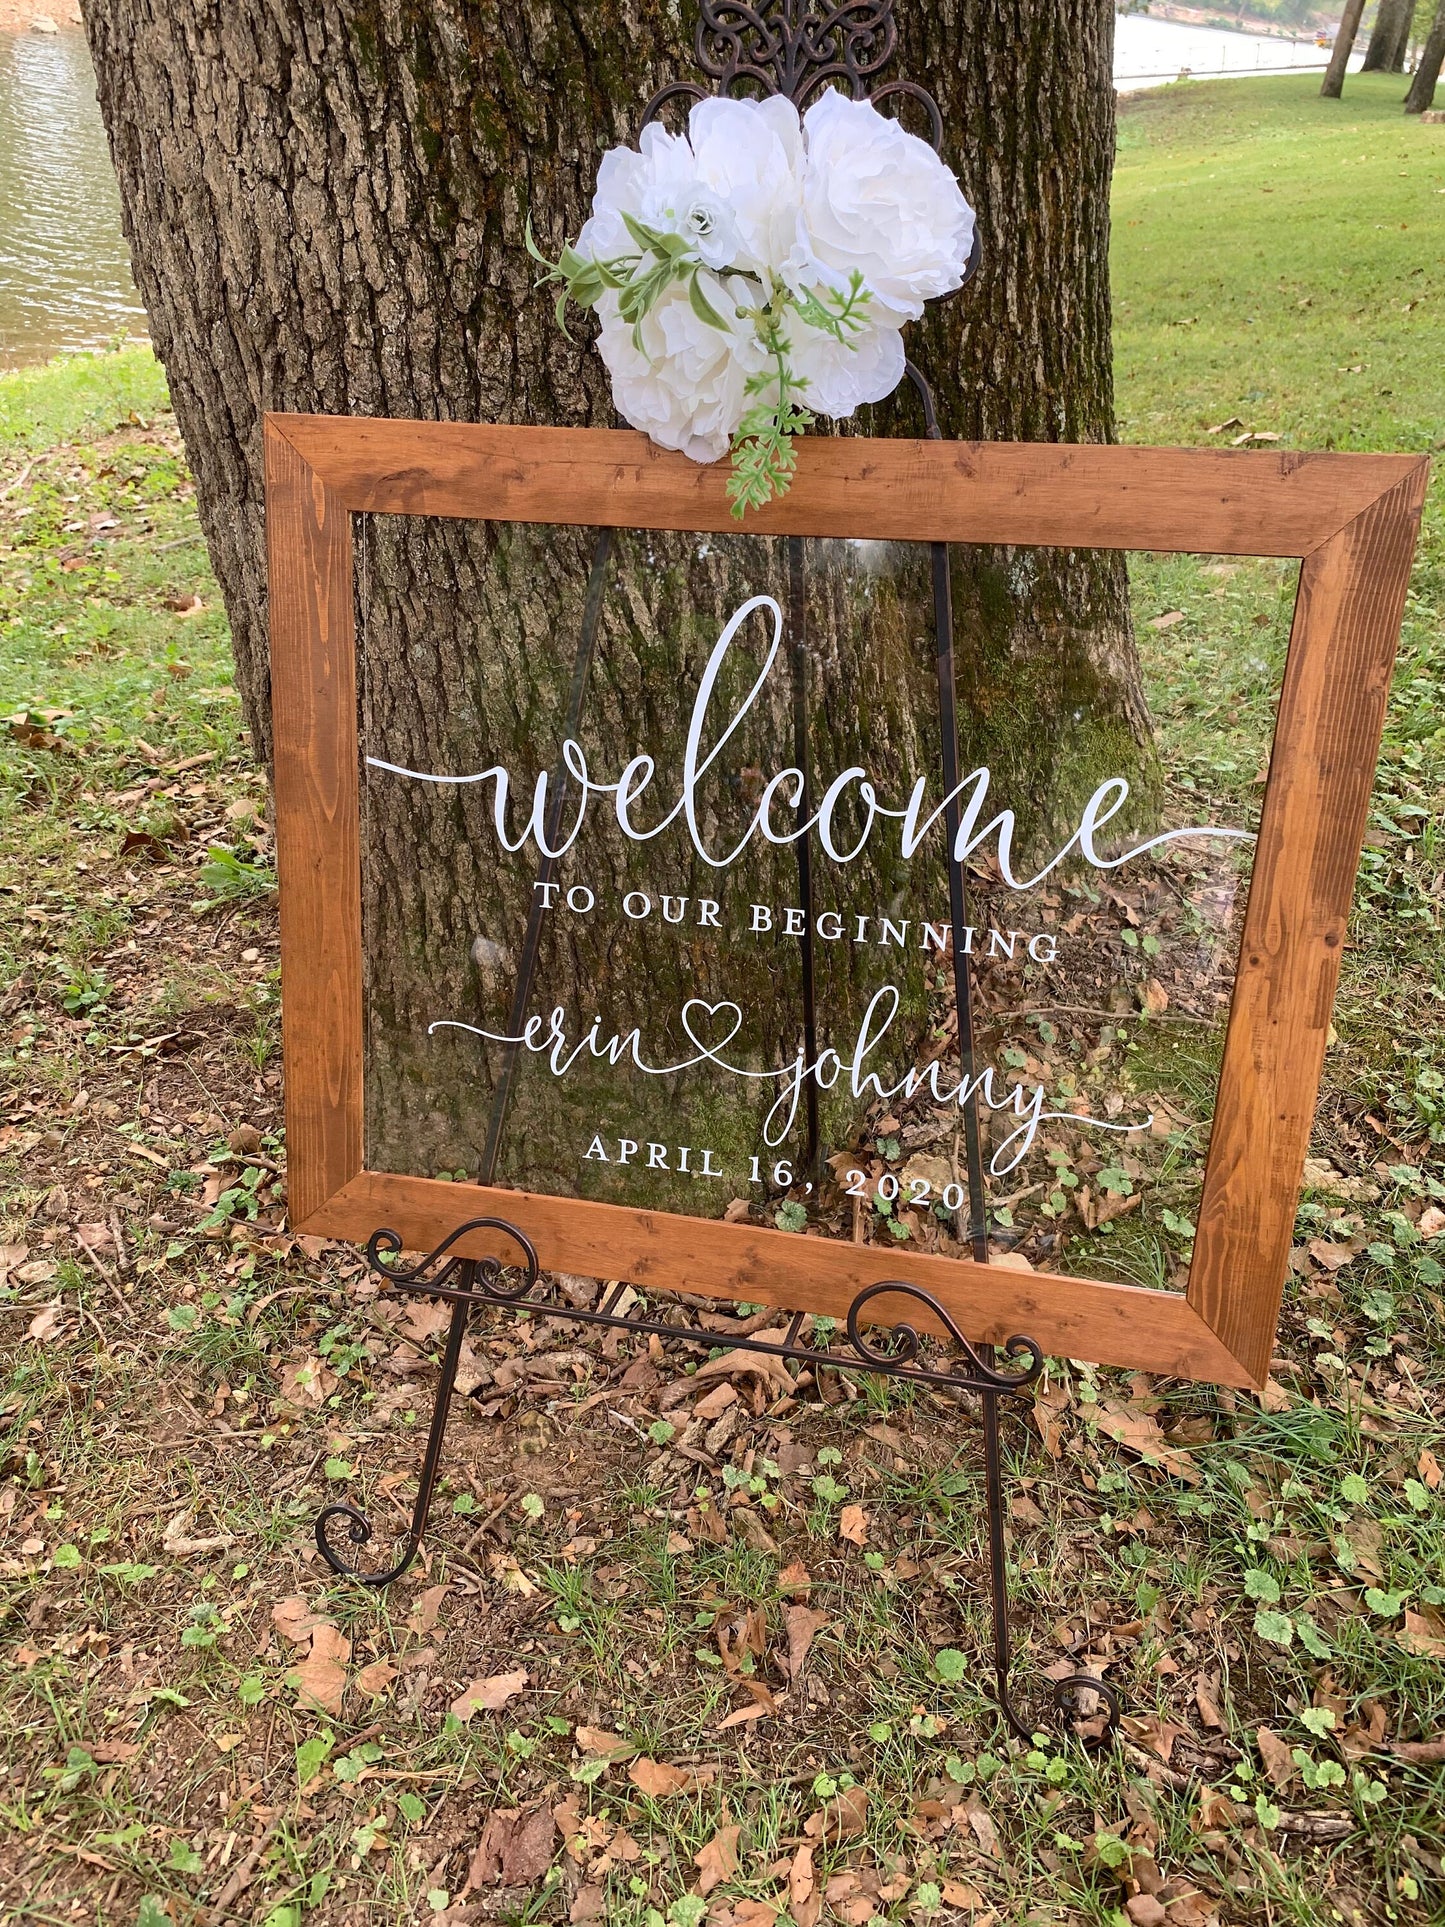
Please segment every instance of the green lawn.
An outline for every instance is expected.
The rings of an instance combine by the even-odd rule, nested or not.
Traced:
[[[1329,1927],[1441,1919],[1445,1735],[1445,1095],[1440,820],[1445,791],[1442,481],[1431,485],[1275,1373],[1266,1401],[1056,1364],[1029,1428],[1009,1428],[1018,1691],[1066,1652],[1109,1670],[1133,1715],[1123,1746],[1104,1757],[1007,1741],[986,1700],[977,1430],[945,1401],[843,1383],[768,1410],[747,1381],[719,1419],[596,1351],[529,1377],[513,1322],[473,1325],[473,1359],[495,1383],[454,1425],[428,1558],[382,1600],[324,1580],[308,1536],[324,1497],[352,1494],[391,1528],[408,1503],[432,1384],[343,1249],[300,1246],[283,1231],[274,935],[264,785],[244,759],[218,601],[157,367],[135,349],[1,378],[0,387],[0,1019],[0,1761],[0,1910],[7,1919],[146,1927],[239,1919],[279,1927],[605,1919],[619,1927],[808,1927],[818,1918],[1003,1927]],[[1399,80],[1350,80],[1344,103],[1320,103],[1311,78],[1181,86],[1125,104],[1114,202],[1120,432],[1132,441],[1445,448],[1445,130],[1402,119]],[[1169,782],[1247,811],[1268,737],[1291,570],[1147,556],[1132,564],[1141,647]],[[802,1562],[821,1621],[797,1680],[783,1666]],[[449,1713],[465,1686],[520,1669],[529,1677],[498,1712]],[[520,1880],[500,1896],[478,1846],[491,1814]],[[762,1685],[770,1717],[721,1723]],[[863,1545],[840,1534],[844,1502],[864,1505]]]

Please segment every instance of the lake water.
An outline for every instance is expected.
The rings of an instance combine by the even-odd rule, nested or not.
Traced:
[[[144,336],[147,319],[132,281],[127,248],[121,233],[118,193],[95,94],[95,80],[84,36],[77,30],[51,35],[0,32],[0,368],[41,360],[65,350],[102,344],[122,328]]]
[[[0,32],[0,368],[27,364],[69,350],[102,344],[122,329],[143,337],[147,320],[131,279],[128,252],[120,231],[118,196],[96,99],[94,75],[82,33],[66,30],[57,35]],[[1189,69],[1195,77],[1297,66],[1322,67],[1327,55],[1311,43],[1179,26],[1141,16],[1122,16],[1116,23],[1116,79],[1121,91],[1160,84]]]

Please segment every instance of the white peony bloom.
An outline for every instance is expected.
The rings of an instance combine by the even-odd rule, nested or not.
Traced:
[[[643,131],[639,152],[628,148],[611,148],[601,161],[591,215],[578,237],[577,252],[597,260],[637,252],[637,243],[629,234],[622,217],[625,213],[667,231],[684,232],[694,211],[694,193],[700,186],[687,140],[653,124]],[[709,212],[719,211],[715,195]]]
[[[793,245],[801,202],[802,140],[798,112],[789,100],[776,96],[764,100],[709,98],[695,104],[689,118],[689,139],[699,180],[722,198],[731,212],[737,248],[727,266],[765,278],[780,268]]]
[[[598,305],[601,327],[598,348],[611,376],[614,401],[625,419],[663,447],[679,450],[697,462],[714,462],[727,453],[731,438],[750,402],[745,382],[767,363],[751,321],[741,317],[727,282],[703,270],[698,277],[707,301],[728,324],[723,330],[700,318],[693,309],[686,286],[674,283],[640,323],[641,353],[633,340],[633,327],[619,316],[617,296],[609,291]],[[746,284],[735,284],[737,294],[746,300]]]
[[[806,325],[797,315],[789,315],[786,327],[792,373],[807,380],[800,397],[802,404],[817,413],[839,420],[851,416],[857,407],[880,400],[892,393],[904,376],[904,350],[900,332],[893,326],[866,327],[841,341],[828,332]]]
[[[794,241],[801,198],[801,132],[797,112],[791,103],[776,97],[767,101],[707,99],[692,108],[688,136],[674,135],[654,124],[643,131],[639,150],[611,149],[601,163],[591,216],[578,238],[577,252],[603,260],[637,250],[622,218],[624,212],[658,230],[687,237],[706,266],[765,275],[780,265]]]
[[[793,288],[827,285],[845,291],[852,271],[858,270],[874,298],[870,318],[878,319],[880,304],[899,318],[918,318],[926,300],[960,287],[973,239],[974,217],[952,173],[925,142],[865,101],[853,101],[831,88],[808,110],[803,122],[806,147],[801,216],[796,240],[783,273]]]

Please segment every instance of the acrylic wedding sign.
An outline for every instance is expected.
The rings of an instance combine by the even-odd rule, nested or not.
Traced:
[[[870,1318],[918,1314],[887,1282],[930,1293],[971,1340],[999,1343],[1024,1329],[1055,1353],[1217,1381],[1260,1384],[1267,1373],[1427,466],[1417,457],[807,439],[790,494],[736,526],[719,473],[620,432],[269,415],[265,429],[291,1215],[296,1230],[363,1240],[384,1224],[420,1251],[477,1215],[517,1225],[546,1269],[841,1319],[871,1289]],[[1255,813],[1204,779],[1150,779],[1102,729],[1041,742],[1026,697],[974,699],[968,610],[961,610],[955,657],[939,657],[936,596],[949,590],[947,544],[1301,560],[1287,643],[1260,641],[1259,686],[1280,670],[1275,743]],[[469,588],[470,647],[426,648],[426,583],[395,561],[420,517],[447,529],[446,566]],[[1215,562],[1221,598],[1264,580],[1267,629],[1281,582]]]

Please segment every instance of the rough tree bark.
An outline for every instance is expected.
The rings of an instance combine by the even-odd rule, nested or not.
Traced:
[[[264,408],[517,423],[614,423],[601,360],[560,335],[522,244],[526,217],[549,248],[581,227],[603,151],[635,137],[641,105],[663,81],[694,76],[693,0],[331,0],[82,0],[136,273],[194,472],[203,525],[232,626],[238,685],[258,755],[269,751],[260,420]],[[932,375],[947,436],[1097,441],[1113,435],[1107,238],[1114,123],[1111,0],[901,0],[899,56],[890,72],[931,86],[945,117],[945,148],[980,216],[984,266],[974,288],[914,329],[910,352]],[[368,720],[392,759],[428,769],[475,767],[478,721],[509,717],[519,742],[540,713],[559,717],[570,666],[539,668],[552,637],[574,635],[589,553],[583,537],[531,539],[378,518],[365,535]],[[964,755],[991,759],[1043,825],[1109,770],[1147,759],[1147,724],[1119,557],[1011,551],[957,560]],[[367,886],[369,996],[379,1035],[407,1034],[444,1008],[503,1011],[531,882],[523,866],[499,877],[468,867],[484,838],[460,792],[379,796],[371,785],[376,868]],[[728,567],[677,551],[662,561],[622,546],[593,685],[596,729],[637,731],[636,718],[689,673],[725,605]],[[907,618],[898,617],[881,661],[841,664],[849,700],[820,720],[833,770],[867,738],[866,764],[904,765],[927,688],[899,691]],[[476,1143],[435,1123],[467,1110],[468,1092],[433,1063],[412,1104],[374,1094],[376,1128],[411,1143],[412,1168],[476,1164]],[[577,988],[609,961],[583,931],[544,951],[542,977]],[[637,935],[638,996],[653,993],[680,953]],[[738,887],[791,902],[778,853]],[[757,994],[780,1005],[772,1035],[783,1037],[794,984],[786,970]],[[460,920],[459,904],[503,896],[495,929]],[[863,427],[919,426],[906,398]],[[828,593],[837,601],[865,593],[841,566]],[[440,955],[462,956],[475,981],[441,969]],[[781,591],[775,556],[749,566]],[[627,853],[598,853],[623,881]],[[783,741],[784,710],[757,755]],[[417,861],[418,839],[438,853],[433,869]],[[839,613],[822,653],[847,626]]]
[[[1320,90],[1323,98],[1340,99],[1348,64],[1363,12],[1364,0],[1346,0],[1339,30],[1334,42],[1330,60]]]
[[[1381,0],[1361,70],[1365,72],[1403,72],[1417,0]]]
[[[1445,0],[1438,0],[1435,16],[1421,53],[1404,105],[1405,113],[1422,113],[1430,111],[1442,66],[1445,62]]]

